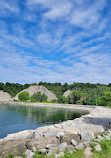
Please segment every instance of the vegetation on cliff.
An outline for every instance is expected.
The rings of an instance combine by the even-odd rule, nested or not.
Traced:
[[[52,92],[56,94],[57,98],[58,98],[56,102],[61,103],[79,104],[88,105],[96,105],[96,104],[104,106],[111,106],[111,83],[107,85],[103,84],[99,84],[83,83],[75,83],[68,85],[70,84],[64,83],[65,84],[57,83],[53,83],[39,82],[38,85],[41,85],[45,87]],[[0,90],[7,92],[13,97],[18,93],[24,89],[25,89],[32,85],[37,85],[36,83],[30,84],[26,84],[22,85],[17,83],[12,83],[6,82],[8,83],[0,83]],[[67,90],[71,90],[72,93],[67,97],[64,97],[63,95]],[[43,101],[46,101],[46,97],[44,95],[43,97]],[[31,98],[33,98],[34,96]],[[32,101],[34,101],[33,99]]]

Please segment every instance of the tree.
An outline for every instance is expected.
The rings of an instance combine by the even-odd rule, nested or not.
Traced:
[[[18,99],[21,101],[26,101],[30,99],[29,92],[25,91],[24,91],[20,93],[19,92]]]
[[[42,97],[41,92],[36,92],[38,93],[34,93],[31,97],[31,100],[34,99],[38,102],[41,102],[41,95]]]
[[[69,102],[69,103],[74,104],[78,104],[80,101],[81,105],[83,100],[84,100],[84,93],[81,91],[74,91],[68,96]]]
[[[41,102],[46,101],[47,101],[48,97],[43,93],[41,97]]]

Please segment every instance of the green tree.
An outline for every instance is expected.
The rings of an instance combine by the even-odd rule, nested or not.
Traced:
[[[24,91],[20,93],[19,92],[18,99],[21,101],[26,101],[30,99],[29,92],[25,91]]]
[[[48,97],[43,93],[41,97],[41,102],[47,101]]]
[[[84,93],[81,91],[74,91],[68,96],[69,102],[69,103],[74,104],[76,104],[81,103],[82,105],[82,102],[85,98]]]
[[[111,92],[105,92],[103,96],[98,98],[97,101],[98,101],[98,105],[105,106],[111,106]]]

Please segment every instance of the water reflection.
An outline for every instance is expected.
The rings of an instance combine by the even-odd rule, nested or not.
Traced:
[[[69,109],[71,110],[66,109],[54,108],[34,107],[28,106],[18,106],[0,105],[0,138],[1,138],[5,136],[10,133],[13,133],[18,132],[22,130],[30,129],[34,129],[45,125],[48,125],[61,122],[66,120],[70,120],[81,116],[82,115],[87,113],[85,112],[74,112],[76,111]]]

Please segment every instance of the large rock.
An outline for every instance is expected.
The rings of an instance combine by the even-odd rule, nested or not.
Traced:
[[[35,150],[33,151],[43,149],[45,148],[47,144],[54,144],[59,145],[60,144],[59,140],[55,137],[40,137],[42,138],[32,139],[27,141],[26,144],[27,149],[31,150]]]
[[[85,158],[89,158],[93,155],[92,150],[92,148],[90,147],[86,147],[84,151],[84,154]]]
[[[24,139],[23,141],[21,140],[17,140],[15,141],[5,141],[1,143],[0,144],[0,155],[1,157],[5,157],[10,153],[11,153],[15,156],[19,155],[18,154],[18,153],[22,154],[26,151],[26,147]]]
[[[59,151],[65,151],[67,148],[67,143],[65,142],[59,145]]]
[[[87,141],[90,142],[93,138],[94,140],[94,133],[90,132],[83,132],[79,133],[79,134],[82,141]]]
[[[62,135],[60,141],[61,143],[66,142],[69,146],[70,144],[72,139],[73,139],[77,142],[79,143],[80,141],[80,136],[77,134],[66,133],[65,135],[64,133],[63,137]]]
[[[5,136],[4,140],[18,140],[29,139],[33,139],[35,136],[35,132],[32,130],[24,130],[26,131],[17,132],[19,133],[9,134],[6,138]]]
[[[48,95],[48,101],[50,101],[56,99],[57,99],[56,95],[49,91],[46,87],[34,85],[33,85],[28,88],[23,90],[17,94],[14,99],[18,100],[18,97],[19,93],[20,93],[24,91],[25,91],[29,92],[30,97],[31,96],[35,93],[40,92],[43,94],[44,93],[47,97]]]
[[[0,102],[5,101],[12,101],[13,100],[9,94],[8,93],[1,90],[0,91]]]

